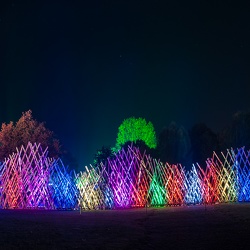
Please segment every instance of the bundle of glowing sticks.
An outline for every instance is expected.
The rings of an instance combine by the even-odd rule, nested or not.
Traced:
[[[84,209],[111,209],[129,207],[202,204],[221,202],[250,201],[250,151],[246,151],[244,148],[227,150],[219,155],[215,154],[207,160],[205,169],[201,168],[199,164],[193,165],[191,169],[187,170],[180,164],[175,165],[165,164],[153,158],[132,145],[118,152],[112,159],[108,159],[105,164],[101,163],[98,167],[86,167],[86,171],[76,174],[68,171],[60,159],[55,160],[47,157],[47,149],[43,150],[40,145],[29,143],[26,147],[22,147],[6,159],[4,163],[0,165],[0,208],[35,208],[58,209],[76,209],[80,207]]]
[[[85,172],[78,174],[76,182],[79,191],[78,204],[84,209],[93,209],[133,207],[176,205],[203,204],[221,202],[250,201],[250,152],[242,148],[235,150],[228,150],[219,157],[214,153],[212,158],[207,160],[205,170],[201,168],[199,164],[193,165],[191,169],[187,171],[182,165],[176,165],[164,164],[158,160],[152,158],[148,155],[140,153],[139,149],[131,145],[126,151],[123,149],[118,153],[114,159],[109,159],[105,164],[101,164],[98,168],[88,167]]]
[[[48,150],[42,150],[40,144],[33,144],[29,143],[26,148],[22,147],[17,152],[10,155],[0,167],[0,208],[35,208],[58,209],[68,209],[76,206],[77,202],[78,192],[71,173],[70,175],[60,159],[51,159],[47,157]]]

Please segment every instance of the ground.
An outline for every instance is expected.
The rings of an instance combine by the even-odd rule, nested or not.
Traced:
[[[78,211],[58,211],[36,210],[0,210],[0,249],[102,249],[218,249],[249,249],[250,229],[250,203],[227,203],[229,204],[202,205],[179,207],[149,208],[97,211],[85,211],[81,213]]]

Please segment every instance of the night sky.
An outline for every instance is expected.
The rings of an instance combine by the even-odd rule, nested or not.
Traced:
[[[60,1],[0,1],[0,81],[1,85],[0,110],[0,122],[17,121],[23,112],[32,109],[34,119],[46,122],[46,127],[53,130],[62,143],[78,161],[80,167],[92,163],[94,153],[103,146],[114,146],[119,125],[124,119],[132,116],[144,118],[155,126],[157,134],[173,120],[189,130],[195,123],[204,122],[216,132],[228,125],[234,113],[240,110],[250,112],[250,11],[247,1],[203,1],[135,1],[121,0],[111,1]]]

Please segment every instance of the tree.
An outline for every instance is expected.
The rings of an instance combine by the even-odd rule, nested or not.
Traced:
[[[113,148],[105,146],[104,145],[101,149],[97,150],[97,151],[94,157],[94,166],[97,167],[98,167],[101,162],[104,164],[106,163],[104,162],[106,162],[108,158],[112,158],[114,156],[114,152]]]
[[[250,148],[250,112],[246,112],[240,111],[233,115],[233,118],[231,124],[220,133],[220,145],[222,150],[233,147],[234,148],[238,148],[244,146],[248,149]]]
[[[204,168],[206,167],[206,163],[207,158],[212,157],[213,151],[218,151],[219,149],[219,145],[218,136],[209,128],[203,123],[198,123],[193,126],[189,132],[191,141],[193,160],[193,162],[197,162]]]
[[[119,151],[121,147],[121,146],[130,141],[131,142],[135,142],[139,140],[140,140],[144,141],[146,145],[150,148],[156,148],[156,136],[153,124],[151,122],[147,122],[146,120],[142,118],[137,118],[131,117],[126,119],[125,119],[119,127],[118,129],[118,133],[116,141],[116,147]]]
[[[43,149],[44,148],[48,147],[48,152],[50,157],[59,157],[61,154],[61,146],[59,140],[54,138],[54,133],[45,127],[45,123],[36,121],[32,116],[32,110],[27,111],[22,113],[21,118],[17,121],[15,125],[12,121],[8,124],[2,123],[0,134],[0,161],[2,161],[12,153],[16,151],[16,148],[20,148],[22,145],[27,146],[28,142],[35,143],[40,143]]]
[[[169,126],[163,129],[159,135],[158,142],[158,148],[160,159],[163,162],[167,162],[171,164],[175,164],[180,163],[186,166],[190,166],[192,162],[190,153],[191,151],[191,146],[190,139],[188,133],[184,127],[182,126],[177,125],[175,122],[171,122]]]

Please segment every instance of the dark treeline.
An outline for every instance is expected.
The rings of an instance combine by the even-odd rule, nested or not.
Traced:
[[[250,112],[241,112],[234,113],[231,123],[228,126],[218,133],[213,132],[206,124],[202,123],[195,124],[189,131],[179,124],[172,122],[160,132],[157,138],[152,124],[147,122],[139,123],[144,119],[138,118],[126,119],[124,123],[120,127],[124,133],[119,133],[126,138],[138,138],[133,143],[138,147],[142,153],[146,150],[152,157],[171,164],[175,164],[180,163],[188,169],[190,169],[193,163],[199,163],[201,167],[206,168],[206,159],[212,157],[213,151],[218,153],[227,149],[234,148],[238,148],[244,146],[250,150]],[[46,128],[44,123],[39,122],[33,119],[31,110],[23,113],[21,117],[16,123],[10,122],[9,124],[3,123],[1,127],[0,136],[0,162],[2,161],[22,145],[26,145],[28,141],[40,143],[44,148],[48,147],[50,155],[50,157],[60,157],[72,168],[77,168],[78,166],[74,158],[64,148],[56,137],[53,132]],[[118,148],[107,147],[103,146],[94,156],[93,163],[96,166],[114,156]],[[153,141],[158,141],[150,149],[143,138],[151,139]],[[127,140],[121,147],[125,150],[132,142]]]
[[[180,163],[190,169],[191,163],[198,162],[204,169],[207,158],[212,157],[213,151],[218,152],[216,153],[232,148],[238,148],[244,146],[248,149],[250,148],[250,112],[242,112],[242,111],[234,114],[232,118],[231,124],[218,133],[213,132],[206,124],[202,123],[196,124],[188,131],[183,127],[173,122],[167,127],[163,129],[159,135],[157,148],[159,157],[163,162],[176,163]]]
[[[202,168],[206,168],[206,159],[212,157],[214,151],[218,153],[227,149],[234,148],[238,148],[244,146],[248,149],[250,148],[250,112],[241,112],[234,113],[231,123],[221,131],[217,133],[213,132],[205,123],[200,123],[194,124],[190,130],[188,130],[182,126],[174,122],[172,122],[160,132],[157,138],[157,147],[154,149],[150,148],[142,141],[135,142],[134,144],[140,148],[141,152],[145,150],[153,157],[159,159],[163,162],[167,162],[171,164],[175,164],[179,163],[186,167],[186,169],[190,169],[193,163],[198,163]],[[113,157],[114,153],[111,147],[104,147],[100,150],[98,150],[94,158],[95,166],[102,161],[103,162],[109,157]],[[128,142],[123,145],[124,149],[132,142]]]

